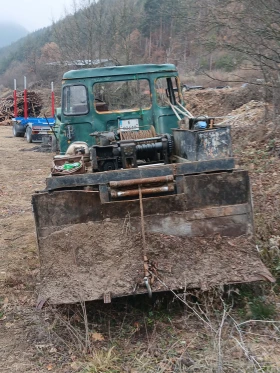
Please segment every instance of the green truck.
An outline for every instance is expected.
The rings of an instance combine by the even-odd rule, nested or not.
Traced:
[[[207,289],[217,285],[264,280],[274,280],[260,259],[253,240],[254,231],[250,181],[247,171],[235,168],[231,145],[230,127],[215,125],[215,118],[204,116],[195,117],[185,108],[176,66],[170,64],[158,65],[152,64],[77,70],[65,73],[62,82],[62,106],[57,111],[56,135],[60,153],[54,156],[51,176],[47,178],[45,190],[35,193],[32,199],[41,265],[40,302],[65,303],[98,299],[110,302],[112,298],[147,292],[151,297],[154,292],[173,289],[184,291],[189,288]]]

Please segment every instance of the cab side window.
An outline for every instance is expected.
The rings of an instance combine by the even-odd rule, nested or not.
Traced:
[[[63,89],[62,106],[64,115],[83,115],[88,113],[89,111],[88,99],[87,94],[87,89],[85,86],[81,85],[73,85],[71,86],[65,86]]]

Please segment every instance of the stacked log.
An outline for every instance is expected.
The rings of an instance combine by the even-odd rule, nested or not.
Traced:
[[[27,91],[27,103],[28,101],[27,113],[29,117],[36,117],[40,114],[42,107],[42,99],[40,94],[34,91]],[[11,120],[14,116],[14,100],[13,96],[9,96],[0,100],[0,124],[5,124]],[[17,92],[17,107],[18,117],[24,117],[24,96],[23,92]]]

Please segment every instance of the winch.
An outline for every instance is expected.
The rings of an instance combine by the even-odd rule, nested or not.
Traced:
[[[125,139],[119,139],[124,137],[122,133],[106,132],[96,132],[90,135],[95,136],[97,145],[94,145],[91,150],[92,168],[93,172],[131,168],[135,168],[140,165],[165,164],[170,163],[169,158],[171,156],[173,148],[173,143],[171,135],[167,134],[150,137],[144,137],[155,132],[151,130],[149,131],[141,131],[135,132],[131,131],[131,134],[125,132]]]

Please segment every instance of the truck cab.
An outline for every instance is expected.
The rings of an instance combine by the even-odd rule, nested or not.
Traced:
[[[177,118],[172,109],[170,103],[174,105],[178,102],[183,103],[178,72],[175,66],[171,64],[151,65],[138,65],[85,69],[69,71],[64,74],[62,82],[62,102],[61,113],[57,115],[57,133],[61,155],[65,154],[66,150],[72,142],[83,141],[92,146],[96,144],[96,138],[91,134],[103,132],[112,132],[116,133],[118,129],[147,130],[153,126],[156,133],[172,133],[171,129],[177,127]]]

